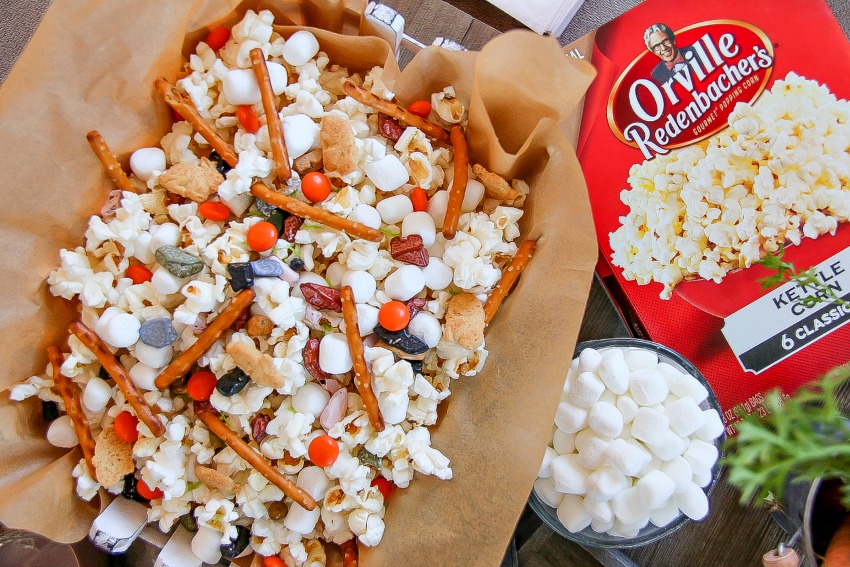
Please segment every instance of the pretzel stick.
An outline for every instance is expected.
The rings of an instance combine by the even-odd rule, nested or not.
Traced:
[[[96,479],[96,472],[92,460],[95,448],[95,441],[80,403],[80,391],[71,379],[61,374],[60,370],[64,357],[58,348],[54,346],[48,346],[47,352],[52,368],[53,381],[64,401],[66,412],[72,421],[91,477]]]
[[[343,567],[358,567],[358,560],[359,552],[356,539],[353,538],[338,545],[339,546],[343,556]]]
[[[451,141],[454,152],[454,175],[449,195],[442,233],[447,240],[452,240],[455,236],[468,181],[468,145],[461,127],[456,125],[451,128]]]
[[[254,291],[250,288],[241,290],[198,337],[196,341],[175,359],[157,377],[154,382],[155,386],[159,389],[163,389],[188,372],[197,361],[223,334],[249,305],[253,302],[255,295]]]
[[[164,435],[165,427],[133,382],[128,373],[100,337],[93,331],[80,321],[75,321],[70,324],[69,330],[97,357],[103,367],[114,380],[134,410],[137,416],[149,429],[155,438]]]
[[[209,429],[213,433],[221,439],[243,459],[272,483],[278,487],[288,496],[307,510],[312,510],[316,508],[316,502],[309,494],[286,477],[273,466],[259,453],[252,448],[223,422],[219,418],[218,413],[210,406],[202,407],[196,403],[195,412],[198,417]]]
[[[343,315],[346,327],[346,335],[353,363],[354,373],[354,382],[364,404],[370,422],[374,430],[379,432],[384,430],[384,423],[376,397],[372,388],[372,377],[365,360],[363,343],[359,331],[356,306],[352,287],[345,285],[340,290]]]
[[[283,131],[282,123],[276,107],[275,98],[265,58],[262,49],[258,47],[250,51],[252,67],[257,79],[265,113],[269,135],[269,139],[278,179],[282,182],[288,181],[292,175],[290,164]]]
[[[127,175],[106,143],[101,134],[95,130],[91,130],[86,137],[94,153],[102,165],[106,173],[110,178],[118,189],[135,193],[139,193],[130,181]]]
[[[292,197],[274,191],[258,181],[252,185],[251,190],[252,194],[266,202],[299,217],[305,218],[322,224],[334,229],[342,231],[354,237],[377,242],[382,241],[384,235],[380,231],[356,222],[346,219],[324,210],[319,209]]]
[[[406,124],[417,128],[429,136],[447,144],[450,140],[449,133],[442,127],[410,112],[406,109],[379,97],[371,92],[356,85],[352,81],[345,80],[342,85],[343,92],[357,101]]]
[[[520,246],[516,254],[504,271],[500,280],[484,304],[485,320],[485,324],[490,322],[494,316],[502,302],[513,286],[521,273],[527,265],[536,247],[536,241],[532,240],[526,240]]]
[[[238,156],[230,144],[220,137],[213,127],[201,116],[193,104],[177,91],[176,87],[165,79],[161,77],[156,79],[155,84],[156,89],[167,104],[182,116],[210,145],[230,167],[235,167],[238,161]]]

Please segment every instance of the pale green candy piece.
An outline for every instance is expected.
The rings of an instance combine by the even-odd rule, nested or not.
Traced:
[[[166,245],[157,249],[155,253],[155,257],[158,263],[168,270],[174,276],[180,278],[186,278],[194,275],[200,272],[203,268],[203,264],[202,260],[176,246],[170,245]]]

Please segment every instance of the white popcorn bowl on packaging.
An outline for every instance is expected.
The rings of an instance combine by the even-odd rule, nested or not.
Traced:
[[[667,524],[659,527],[650,522],[632,537],[622,537],[594,530],[591,525],[573,532],[558,518],[558,510],[549,505],[538,494],[537,482],[529,498],[529,505],[543,522],[552,530],[567,539],[586,546],[604,548],[626,548],[642,546],[656,541],[674,532],[691,520],[681,511]],[[573,358],[574,362],[584,350],[591,348],[601,353],[608,349],[638,349],[656,354],[660,363],[667,363],[682,372],[696,379],[707,391],[707,397],[698,404],[701,410],[714,409],[719,415],[723,415],[719,403],[711,387],[696,367],[681,355],[669,348],[647,340],[632,338],[611,338],[583,342],[577,345]],[[722,447],[725,440],[725,432],[721,432],[711,443],[718,449],[719,457],[712,466],[710,480],[702,489],[708,498],[716,484],[721,472]],[[563,519],[574,528],[584,523],[571,516]],[[651,464],[643,473],[658,469]],[[637,479],[629,477],[633,486]],[[568,499],[576,496],[567,494]],[[589,428],[586,424],[582,429]]]

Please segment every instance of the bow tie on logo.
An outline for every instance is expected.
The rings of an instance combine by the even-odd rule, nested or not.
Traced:
[[[686,63],[680,51],[675,59],[669,62],[665,62],[667,69],[672,71],[676,65],[682,64]]]

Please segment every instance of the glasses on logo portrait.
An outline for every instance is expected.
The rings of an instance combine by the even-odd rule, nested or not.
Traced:
[[[666,48],[670,48],[672,45],[672,40],[668,38],[654,45],[650,46],[650,50],[654,53],[658,54],[661,51]]]

